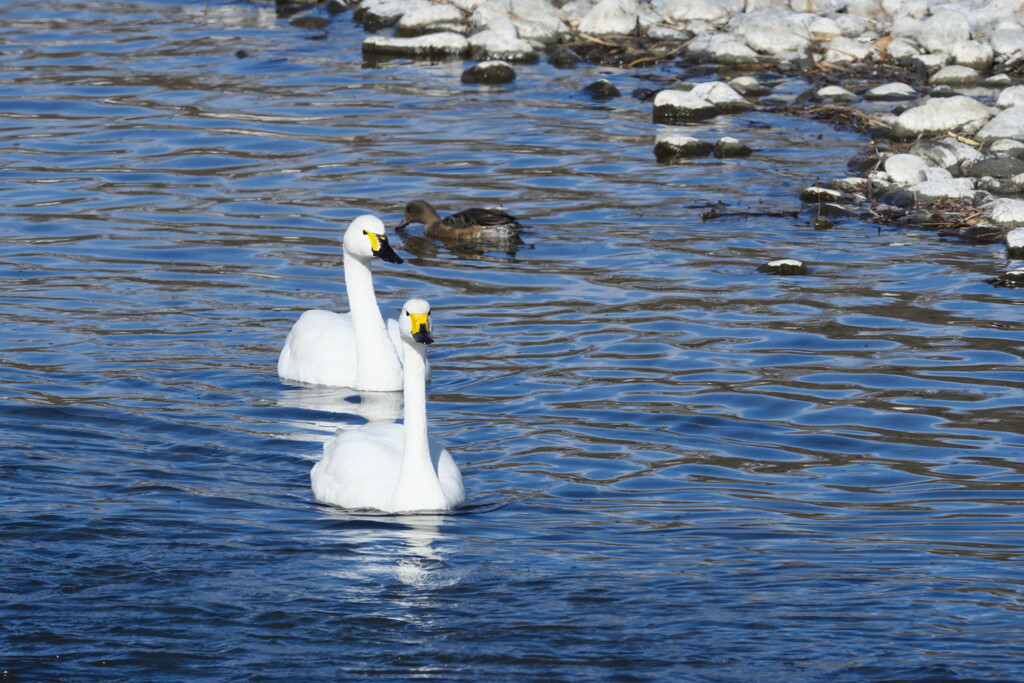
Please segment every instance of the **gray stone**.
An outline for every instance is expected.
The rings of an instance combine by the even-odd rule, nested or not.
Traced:
[[[988,110],[979,102],[969,97],[958,95],[952,97],[928,100],[925,104],[908,110],[899,115],[893,128],[893,135],[900,139],[913,138],[923,135],[943,134],[949,132],[962,132],[969,135],[979,130],[991,118]]]
[[[992,156],[978,161],[965,167],[966,175],[973,177],[1011,178],[1024,173],[1024,161],[1011,156]]]
[[[498,17],[488,24],[487,28],[469,37],[468,43],[471,54],[477,59],[484,60],[499,60],[520,62],[533,61],[538,56],[532,44],[528,41],[519,37],[514,23],[507,18]]]
[[[770,88],[763,84],[755,78],[751,76],[740,76],[728,82],[733,89],[742,95],[747,96],[758,96],[770,94]]]
[[[621,91],[613,84],[608,80],[602,78],[590,84],[583,89],[592,99],[603,100],[612,99],[621,96]]]
[[[733,17],[744,11],[744,0],[652,0],[651,4],[655,11],[671,23],[678,23],[698,21],[705,22],[719,28],[726,25]]]
[[[836,22],[827,17],[818,17],[810,22],[808,29],[811,35],[814,40],[822,43],[827,42],[843,35],[841,28]]]
[[[910,153],[920,157],[929,165],[944,168],[957,174],[965,163],[973,162],[981,156],[977,149],[971,146],[954,139],[946,138],[939,140],[926,140],[918,142],[910,149]]]
[[[974,40],[957,42],[952,46],[951,55],[955,64],[970,67],[979,71],[985,71],[991,68],[994,58],[994,51],[990,44]]]
[[[1007,246],[1008,257],[1017,259],[1024,258],[1024,228],[1017,228],[1008,232],[1004,238]]]
[[[992,32],[989,37],[989,41],[994,51],[997,60],[1004,61],[1013,56],[1024,52],[1024,31],[1019,26],[1011,29],[998,29]]]
[[[557,42],[561,36],[570,34],[569,28],[562,19],[557,9],[547,0],[487,0],[476,7],[470,18],[471,25],[480,28],[492,28],[495,20],[511,21],[515,28],[517,37],[527,41],[535,41],[546,44]]]
[[[416,35],[427,32],[428,29],[434,26],[448,24],[461,24],[464,20],[463,13],[455,6],[429,3],[423,4],[413,3],[412,7],[401,16],[397,23],[396,32],[400,35]]]
[[[858,97],[853,93],[839,86],[826,86],[819,89],[816,94],[821,99],[826,101],[841,102],[853,102],[858,100]]]
[[[813,44],[807,25],[814,15],[793,14],[782,10],[761,10],[736,17],[730,24],[730,29],[742,35],[748,46],[758,52],[780,57],[792,52],[799,56],[809,54]]]
[[[944,180],[926,181],[910,187],[909,191],[914,194],[918,204],[931,204],[944,199],[950,199],[960,201],[972,201],[974,197],[974,184],[970,179],[962,178],[957,178],[950,180]]]
[[[877,56],[878,50],[872,45],[845,37],[837,37],[828,43],[824,58],[825,62],[836,64],[845,64],[872,59]]]
[[[1001,138],[1008,138],[1024,140],[1024,107],[1015,107],[1005,109],[998,114],[982,128],[977,133],[976,138],[980,141],[991,141]]]
[[[758,271],[764,273],[772,275],[784,275],[788,276],[797,275],[807,275],[808,271],[807,267],[801,260],[785,258],[787,259],[779,259],[767,262],[758,267]]]

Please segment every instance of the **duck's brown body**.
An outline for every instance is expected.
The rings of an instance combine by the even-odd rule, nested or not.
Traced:
[[[516,218],[502,210],[485,208],[471,208],[454,214],[442,219],[430,204],[422,200],[417,200],[407,204],[402,221],[395,229],[401,229],[412,223],[422,223],[424,227],[424,234],[428,237],[449,241],[491,241],[514,240],[523,228]]]

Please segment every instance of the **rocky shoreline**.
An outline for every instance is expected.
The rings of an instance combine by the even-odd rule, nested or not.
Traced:
[[[929,229],[974,241],[1007,242],[1008,258],[1021,258],[1024,220],[1024,0],[963,0],[943,4],[923,0],[352,0],[329,0],[330,13],[347,11],[371,33],[362,44],[366,57],[467,58],[487,63],[464,75],[464,82],[501,83],[515,79],[513,64],[546,59],[563,68],[585,60],[631,67],[678,65],[681,78],[667,79],[663,88],[633,94],[653,101],[652,121],[673,126],[757,108],[823,118],[866,134],[870,141],[862,155],[851,162],[851,175],[807,190],[800,196],[823,216],[855,215],[884,224]],[[658,135],[655,154],[660,163],[715,152],[716,145],[672,132]],[[781,74],[802,76],[810,88],[794,102],[773,101],[770,84]],[[702,64],[702,82],[687,81],[686,69]],[[595,83],[594,96],[615,97],[618,91]],[[718,69],[719,80],[707,81],[708,65]],[[277,8],[308,6],[279,0]],[[1012,278],[998,283],[1014,287]]]

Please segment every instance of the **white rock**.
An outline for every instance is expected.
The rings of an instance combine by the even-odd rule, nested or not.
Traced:
[[[409,12],[414,12],[429,8],[430,3],[425,0],[377,0],[364,0],[357,9],[357,15],[360,21],[372,26],[379,25],[390,25],[399,20],[401,16]]]
[[[463,14],[458,8],[451,5],[427,3],[416,7],[402,15],[397,24],[397,28],[409,30],[417,29],[437,24],[452,23],[461,23],[463,19]]]
[[[907,17],[915,19],[923,19],[927,14],[929,9],[927,0],[882,0],[882,9],[893,18],[902,18]]]
[[[551,43],[557,41],[559,37],[570,34],[569,28],[562,19],[558,10],[547,0],[487,0],[477,7],[470,18],[471,25],[477,28],[489,27],[494,20],[506,19],[512,22],[520,39],[538,41],[542,43]]]
[[[954,64],[966,66],[981,71],[988,70],[992,65],[994,58],[994,51],[990,44],[974,40],[960,41],[953,45],[951,52]]]
[[[746,0],[745,10],[747,12],[765,9],[789,9],[790,5],[789,0]]]
[[[930,17],[924,20],[921,33],[919,34],[918,39],[923,47],[931,52],[949,52],[955,43],[970,40],[970,26],[967,18],[964,13],[954,9],[941,8],[935,10]]]
[[[837,37],[828,43],[824,58],[825,62],[836,64],[846,64],[871,59],[877,55],[877,50],[873,45],[843,37]]]
[[[749,47],[758,52],[778,56],[788,53],[809,54],[813,42],[808,26],[814,15],[793,14],[780,10],[762,10],[738,16],[730,22],[729,28],[741,35]]]
[[[826,86],[819,89],[816,94],[821,100],[840,102],[850,102],[858,100],[858,97],[853,93],[839,86]]]
[[[723,64],[749,64],[759,62],[759,55],[745,43],[726,34],[719,36],[723,39],[717,41],[713,41],[710,52],[718,63]]]
[[[694,137],[673,133],[662,133],[657,135],[654,150],[655,156],[662,161],[670,161],[679,157],[697,157],[710,155],[714,149],[714,145]]]
[[[485,0],[447,0],[447,3],[457,7],[465,12],[470,13],[474,11],[481,3],[482,5]]]
[[[745,111],[751,109],[753,105],[726,83],[719,81],[713,81],[696,84],[691,90],[691,94],[709,102],[724,112],[730,112]]]
[[[966,178],[957,178],[952,180],[938,181],[925,181],[909,188],[915,195],[918,201],[922,203],[929,203],[947,198],[957,200],[973,200],[974,192],[973,182]]]
[[[1024,228],[1017,228],[1008,232],[1005,237],[1005,242],[1008,248],[1012,250],[1019,251],[1024,250]]]
[[[894,154],[886,159],[883,166],[885,171],[894,183],[904,186],[914,185],[928,180],[925,171],[927,166],[922,159],[911,154]]]
[[[490,22],[485,29],[469,37],[468,45],[475,59],[482,60],[530,61],[536,57],[536,52],[531,43],[519,37],[515,26],[509,18],[497,17]]]
[[[463,56],[468,50],[469,44],[466,38],[459,34],[448,32],[442,32],[407,38],[393,37],[378,35],[369,36],[363,41],[362,48],[364,53],[415,56]]]
[[[1017,85],[1008,88],[1002,91],[996,101],[996,107],[1004,109],[1011,107],[1024,106],[1024,85]]]
[[[998,114],[982,128],[977,133],[976,138],[981,142],[991,141],[1001,138],[1010,138],[1024,141],[1024,107],[1015,106],[1006,109]]]
[[[1007,198],[998,198],[992,204],[990,210],[990,218],[993,223],[1002,226],[1015,226],[1024,225],[1024,201]]]
[[[929,71],[934,71],[948,64],[951,59],[950,54],[943,52],[938,52],[934,53],[920,54],[914,59],[925,67]]]
[[[925,104],[907,110],[898,116],[893,129],[894,136],[901,138],[913,138],[923,134],[936,134],[950,132],[962,132],[969,135],[979,130],[991,118],[988,109],[978,101],[966,96],[957,95],[952,97],[927,100]]]
[[[919,142],[912,147],[910,152],[924,160],[930,166],[943,168],[949,170],[958,170],[966,163],[972,163],[980,158],[981,154],[975,147],[951,138],[945,138],[937,140],[930,140]]]
[[[943,181],[952,180],[954,177],[952,173],[944,168],[927,166],[929,167],[925,167],[925,181]]]
[[[975,83],[978,79],[979,75],[977,71],[971,67],[959,65],[950,65],[942,68],[928,79],[931,85],[967,85]]]
[[[751,95],[755,96],[769,94],[771,90],[755,78],[751,76],[740,76],[729,81],[729,85],[736,91],[743,95]]]
[[[581,20],[577,28],[580,33],[591,35],[627,35],[635,31],[639,18],[639,12],[637,0],[600,0]]]
[[[690,92],[670,89],[659,91],[654,100],[654,122],[659,123],[673,123],[700,120],[711,118],[718,114],[719,110],[707,101]]]
[[[865,97],[870,100],[899,100],[916,99],[918,95],[916,91],[908,84],[896,82],[874,87],[865,93]]]
[[[920,50],[913,44],[907,40],[901,39],[895,39],[885,48],[885,52],[892,60],[898,60],[908,58],[916,57],[920,54]]]
[[[855,16],[873,19],[878,18],[882,11],[880,0],[849,0],[846,9],[846,13],[850,15]]]
[[[736,15],[744,11],[744,0],[653,0],[651,4],[653,8],[667,20],[672,23],[702,21],[717,27],[723,27]]]
[[[790,0],[787,7],[794,12],[812,12],[821,15],[831,15],[845,10],[849,0]]]
[[[810,22],[808,29],[813,39],[820,42],[827,42],[844,34],[836,22],[826,17],[818,17]]]
[[[851,38],[856,38],[862,36],[868,29],[868,24],[864,19],[859,16],[848,14],[840,14],[836,16],[835,20],[840,29],[842,35]]]
[[[989,145],[988,151],[993,154],[1006,154],[1011,156],[1015,156],[1024,150],[1024,142],[1006,138],[996,140]]]
[[[997,59],[1001,61],[1005,61],[1009,58],[1024,51],[1024,31],[1019,27],[1011,29],[998,29],[991,33],[989,40]]]

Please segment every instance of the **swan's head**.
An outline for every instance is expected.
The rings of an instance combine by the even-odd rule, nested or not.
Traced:
[[[402,337],[407,340],[426,345],[432,344],[434,340],[431,335],[430,306],[427,302],[421,299],[411,299],[404,304],[399,321]]]
[[[385,234],[385,225],[380,219],[372,215],[362,215],[353,220],[346,231],[344,238],[344,249],[351,254],[368,260],[374,256],[388,262],[400,264],[405,262],[391,247]]]

